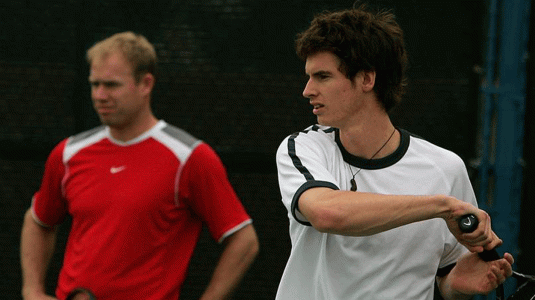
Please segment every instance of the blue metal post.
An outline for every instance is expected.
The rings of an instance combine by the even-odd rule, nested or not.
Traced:
[[[523,158],[524,120],[526,95],[526,76],[527,43],[529,32],[529,22],[530,0],[491,0],[489,10],[490,16],[486,79],[482,87],[484,106],[482,153],[480,169],[480,179],[481,187],[479,195],[479,200],[482,208],[488,211],[493,221],[493,229],[504,242],[503,246],[498,249],[500,253],[508,252],[515,256],[519,255],[518,242],[520,220],[521,188],[522,184]],[[511,294],[515,288],[514,280],[508,280],[505,286],[506,296]],[[494,185],[490,185],[491,180],[495,181]],[[489,177],[489,171],[494,175]],[[495,131],[490,130],[494,125]]]
[[[483,101],[482,137],[481,144],[482,151],[480,156],[479,175],[480,184],[478,196],[480,208],[490,213],[491,208],[488,202],[482,200],[488,198],[489,188],[489,173],[493,172],[494,155],[491,155],[490,149],[492,116],[495,109],[493,98],[494,90],[494,75],[496,67],[497,30],[498,10],[498,0],[490,0],[489,7],[489,20],[487,36],[487,48],[485,68],[485,78],[481,88]]]

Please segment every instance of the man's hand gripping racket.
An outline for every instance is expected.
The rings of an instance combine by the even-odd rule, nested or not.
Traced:
[[[507,298],[507,300],[535,300],[535,276],[527,275],[519,273],[513,270],[511,275],[522,283],[512,295]],[[478,227],[479,221],[474,214],[469,214],[462,217],[458,220],[459,229],[464,233],[469,233],[474,231]],[[501,258],[495,248],[490,250],[484,250],[478,254],[481,259],[486,262],[496,260]],[[500,284],[496,290],[496,300],[504,300],[505,298],[503,284]]]

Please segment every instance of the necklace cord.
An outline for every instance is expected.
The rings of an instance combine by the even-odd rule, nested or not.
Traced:
[[[367,162],[366,164],[369,164],[374,157],[386,146],[393,136],[396,130],[396,128],[395,127],[393,131],[391,134],[384,144],[377,150]],[[350,181],[351,187],[351,191],[356,191],[357,189],[356,180],[355,182],[355,177],[362,169],[363,168],[359,168],[359,170],[355,173],[352,172],[351,168],[350,166],[350,170],[352,174],[352,178]]]

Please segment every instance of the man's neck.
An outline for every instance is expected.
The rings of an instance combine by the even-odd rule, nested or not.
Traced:
[[[400,133],[395,128],[388,115],[385,113],[378,115],[369,115],[364,119],[360,118],[359,122],[345,128],[340,128],[340,140],[345,149],[352,155],[367,159],[373,158],[376,159],[388,156],[398,148],[400,141]]]
[[[158,123],[158,119],[157,119],[152,115],[145,117],[144,121],[137,121],[133,123],[121,128],[117,127],[109,126],[111,136],[115,139],[122,142],[127,142],[136,138],[140,136],[154,127]]]

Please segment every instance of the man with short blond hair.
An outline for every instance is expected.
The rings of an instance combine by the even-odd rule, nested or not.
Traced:
[[[150,109],[151,93],[155,84],[156,54],[152,45],[142,35],[126,32],[114,35],[89,49],[87,55],[90,66],[89,80],[93,105],[103,125],[63,140],[52,151],[47,161],[41,187],[34,195],[31,206],[25,215],[21,240],[21,260],[23,275],[22,295],[25,300],[42,299],[56,299],[45,294],[44,286],[46,269],[54,248],[57,227],[68,214],[73,218],[56,290],[56,297],[63,300],[72,291],[81,287],[91,290],[98,300],[134,299],[177,300],[189,263],[203,226],[206,225],[213,238],[225,246],[202,299],[224,299],[230,296],[244,275],[258,252],[258,241],[252,222],[230,184],[224,167],[218,156],[210,146],[182,130],[156,118]]]

